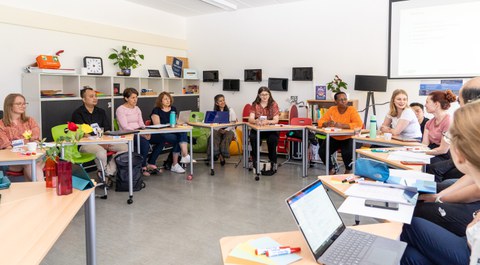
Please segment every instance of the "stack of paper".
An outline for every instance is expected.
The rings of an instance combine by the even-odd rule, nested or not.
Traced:
[[[264,255],[255,255],[255,248],[269,248],[281,246],[280,244],[271,238],[267,237],[263,237],[245,242],[238,245],[230,252],[225,261],[227,263],[239,264],[258,265],[268,264],[271,265],[286,265],[297,261],[301,259],[300,255],[293,254],[271,257],[270,258]]]
[[[390,175],[388,179],[387,178],[387,183],[396,184],[402,185],[410,187],[415,187],[419,192],[432,193],[432,194],[436,193],[436,183],[434,180],[434,175],[417,171],[409,170],[390,169]]]
[[[435,156],[427,155],[424,153],[418,153],[407,151],[394,151],[389,153],[388,160],[408,161],[411,162],[419,162],[425,164],[430,164],[430,159]]]

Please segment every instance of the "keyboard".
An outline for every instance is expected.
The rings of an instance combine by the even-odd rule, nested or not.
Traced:
[[[375,240],[376,236],[366,233],[350,229],[346,229],[341,235],[324,254],[322,257],[322,261],[327,265],[334,264],[334,265],[351,264],[359,264],[363,257],[367,252]]]

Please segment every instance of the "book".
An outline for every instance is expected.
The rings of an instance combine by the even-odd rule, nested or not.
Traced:
[[[326,100],[326,86],[322,85],[323,86],[316,86],[315,89],[316,87],[316,92],[315,96],[316,100]]]
[[[179,78],[182,77],[183,61],[175,57],[173,59],[172,67],[174,76]]]
[[[170,78],[174,78],[175,76],[173,70],[172,65],[165,64],[165,69],[168,77]]]

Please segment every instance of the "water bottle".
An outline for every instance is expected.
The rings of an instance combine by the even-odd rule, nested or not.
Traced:
[[[175,111],[171,111],[170,114],[170,123],[171,127],[175,127],[176,123],[176,115]]]
[[[370,133],[369,135],[371,139],[372,139],[376,138],[377,128],[376,119],[375,115],[372,115],[370,121]]]

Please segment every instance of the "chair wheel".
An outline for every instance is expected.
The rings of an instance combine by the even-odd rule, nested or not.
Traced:
[[[256,176],[255,177],[256,182],[257,181],[261,180],[260,179],[258,175]]]
[[[100,199],[107,199],[107,195],[103,195],[105,196],[101,196]]]
[[[128,204],[132,204],[133,203],[133,199],[128,199],[127,202]]]
[[[210,175],[213,175],[211,176],[215,175],[215,173],[213,169],[211,169]]]

